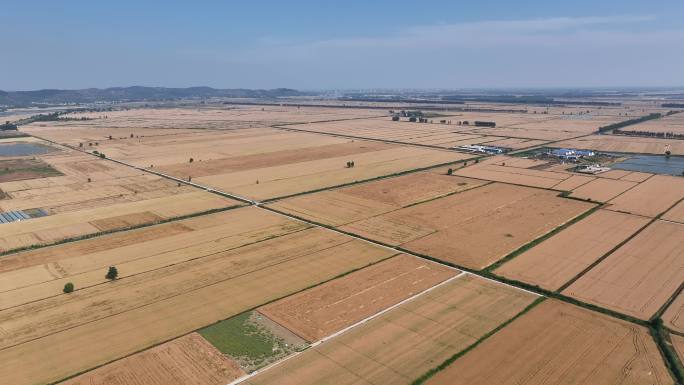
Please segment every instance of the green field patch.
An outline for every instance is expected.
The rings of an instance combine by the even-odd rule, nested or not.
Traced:
[[[200,334],[220,351],[233,359],[247,372],[251,372],[307,347],[307,343],[286,329],[256,311],[250,311],[220,322],[200,330]]]

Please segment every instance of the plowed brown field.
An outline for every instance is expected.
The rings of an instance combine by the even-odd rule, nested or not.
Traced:
[[[684,224],[661,221],[656,221],[592,269],[562,292],[566,295],[642,319],[647,320],[673,295],[684,279]]]
[[[507,385],[522,384],[529,385],[556,384],[560,385],[581,384],[651,384],[655,385],[674,384],[647,329],[636,325],[556,301],[547,300],[491,337],[427,381],[427,385]]]
[[[532,294],[473,276],[468,275],[449,282],[347,332],[306,351],[301,354],[250,379],[246,383],[254,385],[276,384],[281,385],[304,385],[391,384],[396,385],[409,384],[421,374],[462,350],[482,336],[521,311],[537,297]]]
[[[574,224],[528,251],[518,256],[495,271],[497,274],[552,290],[556,290],[605,254],[632,235],[649,222],[648,218],[613,212],[605,210],[599,210],[579,222]]]
[[[63,385],[224,385],[245,374],[234,361],[222,354],[197,333],[192,333],[153,348],[114,362],[61,383]]]
[[[438,264],[403,254],[343,277],[262,307],[259,311],[308,341],[314,342],[352,325],[397,303],[454,276],[460,272]]]

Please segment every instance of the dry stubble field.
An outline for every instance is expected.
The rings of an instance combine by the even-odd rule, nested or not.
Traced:
[[[482,144],[503,146],[513,149],[526,148],[543,144],[545,141],[481,135],[475,126],[456,125],[457,121],[468,120],[472,121],[477,120],[512,121],[517,122],[535,118],[521,114],[470,114],[437,117],[432,119],[434,123],[417,123],[404,121],[394,122],[388,117],[342,121],[324,122],[283,126],[283,128],[305,131],[370,139],[381,140],[446,148],[472,144]],[[441,120],[450,120],[451,124],[436,123]]]
[[[235,362],[222,354],[197,333],[187,335],[88,372],[73,379],[61,382],[62,385],[224,385],[245,374]]]
[[[156,222],[176,217],[238,205],[240,202],[196,189],[153,175],[69,149],[54,147],[55,151],[47,154],[34,156],[59,171],[62,175],[0,183],[0,188],[4,193],[4,198],[0,200],[0,211],[41,209],[49,215],[0,225],[0,251],[41,244],[47,244],[69,238]]]
[[[194,182],[217,189],[259,199],[269,199],[396,173],[466,159],[469,155],[444,150],[430,149],[368,141],[346,139],[316,134],[291,132],[269,128],[257,128],[225,131],[198,130],[179,134],[108,140],[99,143],[98,151],[105,153],[108,157],[184,179],[192,178]],[[354,161],[356,167],[346,168],[347,161]],[[46,129],[42,134],[48,138],[50,129]]]
[[[295,385],[398,384],[409,384],[423,373],[464,349],[485,334],[516,315],[536,299],[536,295],[470,275],[465,275],[428,292],[334,338],[307,350],[301,354],[246,381],[253,385],[277,384],[282,385]]]
[[[647,218],[604,210],[598,210],[587,217],[563,230],[540,244],[527,251],[495,270],[496,274],[551,290],[556,290],[622,242],[626,240],[641,228],[647,225],[651,221]]]
[[[664,322],[667,327],[674,331],[679,333],[684,334],[684,294],[680,293],[664,313],[662,317]]]
[[[647,329],[633,324],[553,300],[546,300],[491,337],[427,381],[427,385],[503,385],[524,384],[528,385],[543,384],[650,384],[657,385],[674,383],[662,361],[660,354]]]
[[[463,192],[399,208],[387,207],[386,202],[360,201],[346,199],[340,214],[327,207],[336,199],[364,186],[370,190],[375,183],[390,187],[392,182],[401,178],[365,184],[331,192],[318,193],[277,202],[271,206],[285,212],[337,226],[342,230],[381,242],[438,258],[458,265],[476,269],[481,269],[495,262],[509,253],[592,208],[593,204],[558,197],[556,193],[545,190],[495,183],[471,188],[478,183],[466,178],[432,175],[432,179],[448,181],[451,177],[456,186],[464,187]]]
[[[313,342],[320,340],[421,292],[457,275],[458,271],[439,264],[403,254],[338,279],[259,308],[260,312],[308,341]]]
[[[121,278],[113,282],[95,283],[83,288],[75,277],[77,291],[68,295],[60,294],[61,287],[55,285],[51,294],[42,288],[39,295],[45,298],[36,300],[35,293],[29,295],[31,301],[0,311],[0,361],[4,363],[0,370],[0,377],[13,384],[40,384],[57,380],[187,333],[212,323],[342,274],[392,256],[392,252],[324,230],[311,228],[255,208],[246,208],[191,219],[180,222],[198,232],[191,235],[179,234],[176,239],[161,239],[146,249],[139,245],[128,246],[133,252],[118,249],[102,251],[98,260],[104,267],[115,262],[121,273]],[[103,280],[106,267],[92,269],[81,274],[92,280]],[[53,252],[45,256],[58,255],[70,260],[71,253],[60,253],[60,247],[73,247],[69,245],[51,247]],[[89,257],[73,263],[89,265],[93,258]],[[251,219],[252,229],[243,234],[243,229]],[[104,236],[96,239],[107,245],[110,236]],[[159,252],[160,243],[172,250]],[[32,287],[18,290],[32,292]],[[26,280],[33,278],[29,271]],[[17,287],[22,284],[15,278]]]
[[[606,152],[629,153],[639,153],[663,155],[668,145],[673,155],[684,155],[684,141],[680,140],[660,139],[656,138],[638,137],[632,137],[612,135],[592,135],[574,139],[565,140],[561,142],[550,144],[550,147],[586,149]]]
[[[648,321],[675,292],[684,279],[684,238],[684,224],[657,220],[568,287],[563,293],[572,297]]]

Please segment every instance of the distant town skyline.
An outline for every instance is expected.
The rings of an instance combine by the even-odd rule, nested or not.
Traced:
[[[233,3],[213,1],[198,3],[121,1],[114,3],[25,1],[3,3],[3,23],[0,29],[5,37],[0,45],[0,90],[70,89],[137,85],[174,87],[207,86],[218,88],[371,89],[432,88],[436,89],[495,88],[684,87],[684,49],[684,4],[680,1],[604,1],[599,3],[582,0],[565,4],[537,1],[512,2],[484,0],[475,3],[459,4],[443,1],[389,1],[336,3],[300,1],[284,2],[261,1]]]

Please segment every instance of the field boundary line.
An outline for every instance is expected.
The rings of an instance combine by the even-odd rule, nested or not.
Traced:
[[[469,273],[462,271],[460,273],[418,293],[376,313],[319,340],[313,343],[303,350],[286,357],[263,368],[257,370],[233,381],[226,385],[236,385],[256,376],[273,368],[291,359],[296,357],[310,349],[313,349],[320,345],[372,320],[379,317],[388,312],[423,295],[460,278],[465,277]]]

